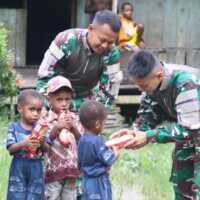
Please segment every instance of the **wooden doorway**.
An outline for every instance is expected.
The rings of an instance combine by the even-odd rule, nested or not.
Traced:
[[[55,37],[58,32],[68,29],[74,26],[73,22],[75,21],[75,0],[61,0],[57,1],[53,0],[28,0],[27,3],[27,36],[26,59],[26,65],[36,65],[38,66],[41,62],[43,57],[46,50],[49,46],[51,42]]]

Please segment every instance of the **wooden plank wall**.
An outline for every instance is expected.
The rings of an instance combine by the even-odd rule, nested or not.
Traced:
[[[135,8],[134,15],[134,19],[140,23],[144,24],[145,28],[144,38],[148,48],[154,51],[159,57],[165,61],[180,64],[187,64],[196,67],[200,68],[200,16],[199,12],[200,8],[200,0],[128,0],[133,4]],[[125,0],[119,0],[119,7],[124,2],[128,2]]]
[[[162,60],[169,62],[174,62],[180,64],[188,64],[200,68],[200,16],[199,12],[200,8],[200,0],[128,0],[128,1],[133,3],[135,8],[134,17],[137,22],[144,24],[145,28],[144,38],[148,48],[152,49]],[[26,50],[26,33],[27,13],[26,9],[6,9],[0,8],[0,23],[3,22],[10,31],[9,38],[9,47],[15,51],[15,64],[19,66],[25,66]],[[76,21],[77,27],[87,27],[88,20],[88,16],[84,14],[84,0],[77,0],[77,16]],[[127,0],[118,0],[119,6],[124,2]]]
[[[84,12],[85,0],[76,0],[76,6],[77,4],[76,13],[76,23],[77,27],[82,28],[87,28],[87,27],[89,23],[89,15],[85,14]]]

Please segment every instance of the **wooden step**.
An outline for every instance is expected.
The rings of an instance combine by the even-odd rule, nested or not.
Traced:
[[[120,105],[123,104],[139,104],[141,99],[141,95],[119,95],[116,101],[116,104]]]
[[[19,74],[21,82],[21,87],[22,89],[31,88],[35,88],[36,86],[37,77],[37,73],[38,69],[34,67],[16,67],[15,69],[18,74]]]

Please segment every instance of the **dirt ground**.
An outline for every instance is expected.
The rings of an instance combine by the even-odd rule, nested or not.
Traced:
[[[137,189],[135,186],[131,187],[118,187],[114,186],[113,189],[113,196],[114,198],[112,199],[117,200],[143,200],[147,199],[145,197],[141,192],[141,190],[138,186]]]

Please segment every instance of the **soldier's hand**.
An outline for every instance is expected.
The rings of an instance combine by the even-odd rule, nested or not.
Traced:
[[[134,136],[133,140],[132,140],[126,144],[126,148],[129,149],[134,149],[132,150],[137,149],[138,149],[142,147],[146,144],[147,144],[147,137],[146,132],[135,130],[133,131],[132,131]]]

